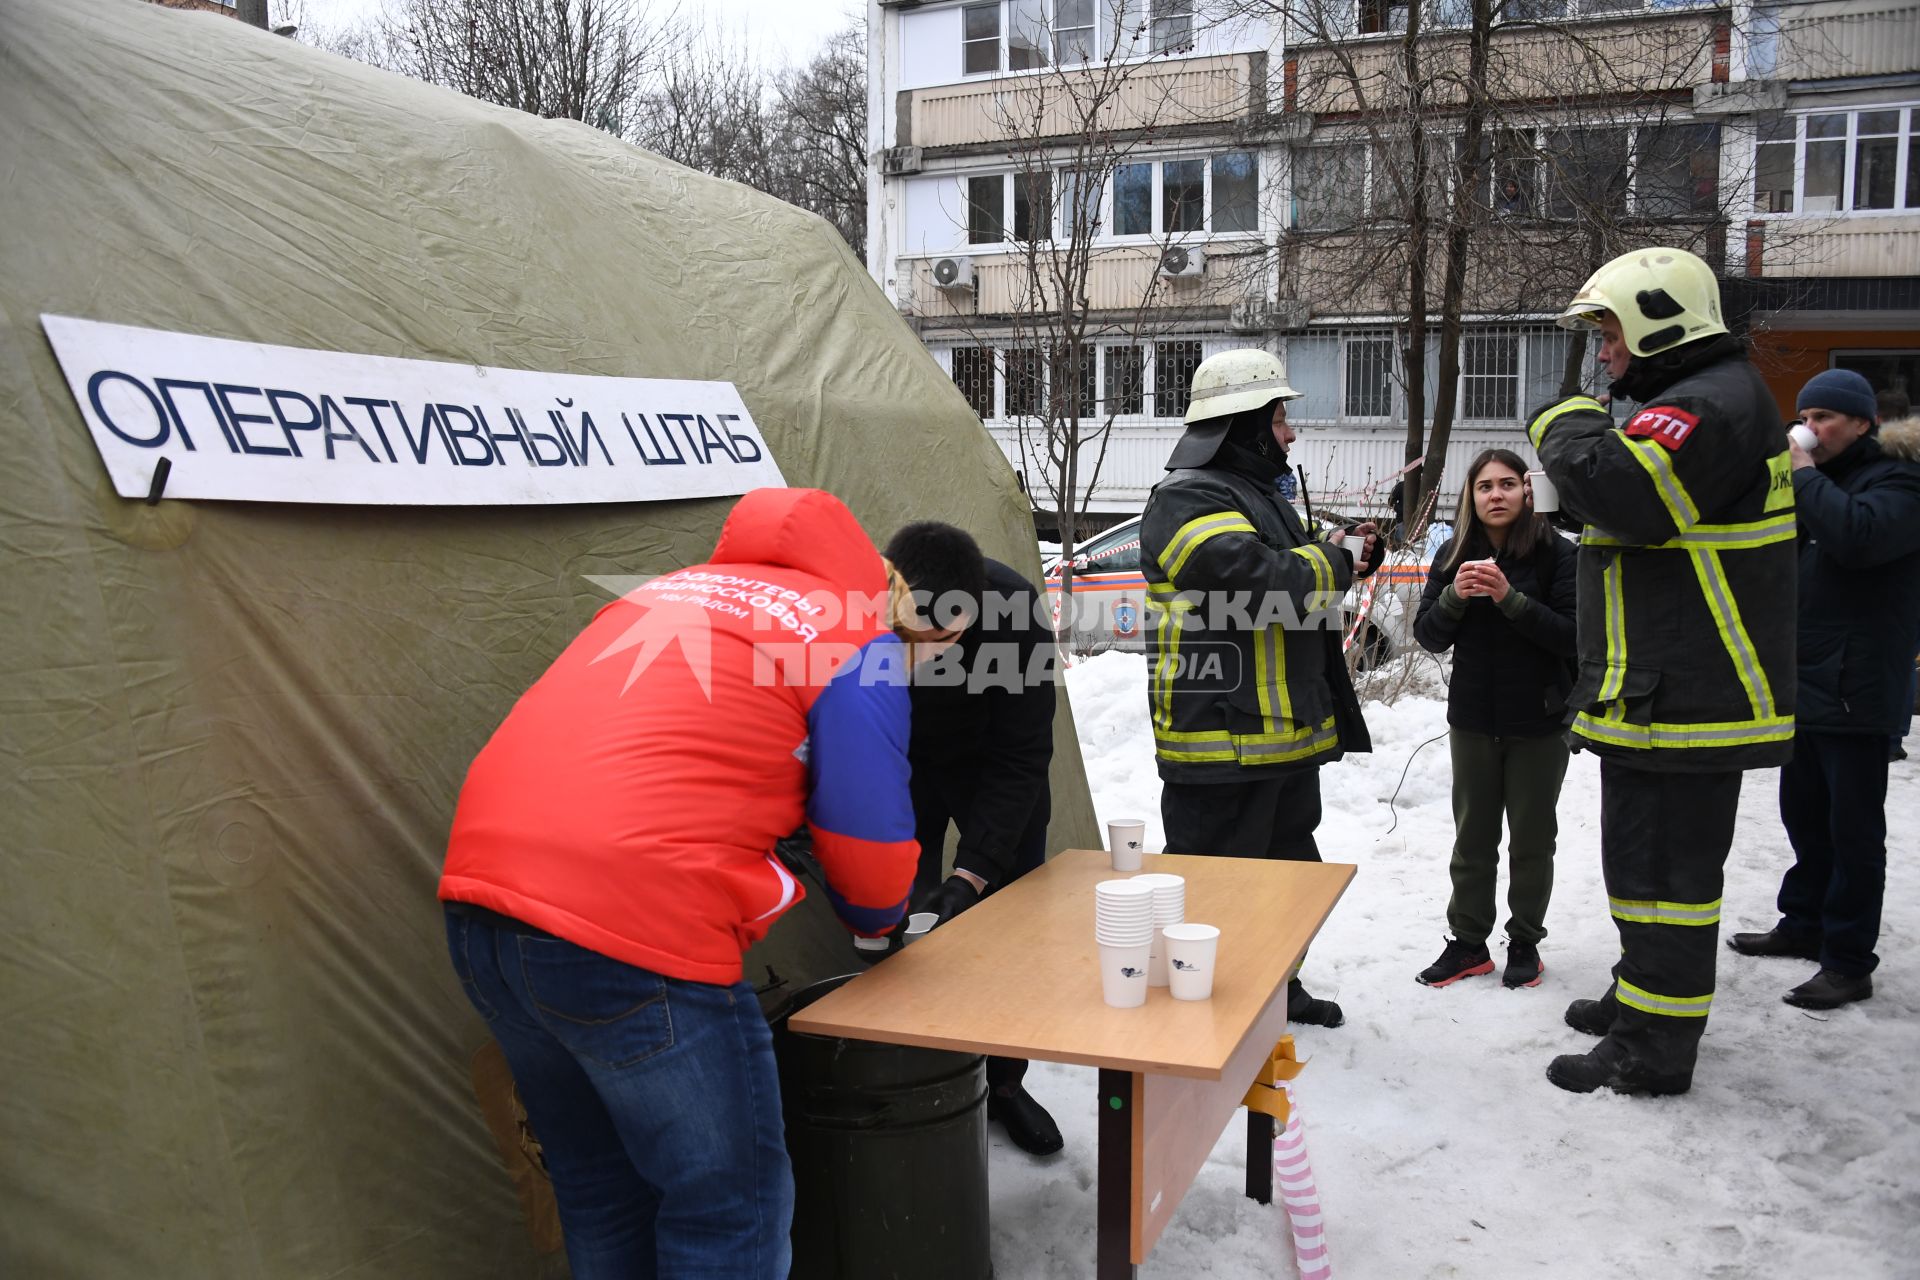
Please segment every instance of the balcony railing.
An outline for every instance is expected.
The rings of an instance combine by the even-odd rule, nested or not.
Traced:
[[[1786,80],[1808,80],[1920,72],[1920,3],[1863,3],[1859,0],[1828,0],[1824,2],[1796,6],[1780,21],[1771,77]],[[1755,41],[1763,60],[1755,71],[1766,72],[1764,38]]]
[[[1716,27],[1725,21],[1724,14],[1711,10],[1640,15],[1611,21],[1585,21],[1563,27],[1510,29],[1495,32],[1489,56],[1488,85],[1495,101],[1530,102],[1584,101],[1631,94],[1680,91],[1715,78]],[[1286,104],[1289,109],[1325,115],[1378,109],[1395,101],[1394,86],[1403,83],[1403,51],[1398,37],[1367,37],[1333,44],[1296,42],[1291,48]],[[1466,102],[1468,39],[1465,32],[1442,28],[1421,42],[1429,83],[1426,104],[1442,109]]]
[[[1225,124],[1246,117],[1264,104],[1265,54],[1249,53],[1109,67],[1050,69],[911,91],[894,141],[897,146],[911,145],[929,149],[1064,137],[1086,131],[1090,77],[1125,77],[1096,113],[1095,127],[1105,131],[1166,130],[1187,126]]]
[[[1160,246],[1122,247],[1095,251],[1088,266],[1085,288],[1086,310],[1097,313],[1151,310],[1161,312],[1224,307],[1264,290],[1264,254],[1241,243],[1227,250],[1198,246],[1204,258],[1200,274],[1186,277],[1162,276]],[[907,283],[903,296],[908,313],[928,319],[982,315],[1003,315],[1058,311],[1058,291],[1048,278],[1043,249],[1036,274],[1026,254],[1015,252],[970,255],[975,280],[971,289],[943,289],[936,285],[932,271],[941,256],[901,258],[895,277]]]
[[[1814,219],[1771,219],[1762,225],[1761,276],[1792,278],[1821,277],[1866,277],[1912,275],[1920,261],[1920,214],[1854,215],[1823,224]]]

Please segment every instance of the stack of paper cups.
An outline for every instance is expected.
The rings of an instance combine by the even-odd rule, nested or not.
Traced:
[[[1110,1007],[1138,1007],[1146,1001],[1148,969],[1153,931],[1153,888],[1135,879],[1103,881],[1096,885],[1096,937],[1104,998]]]
[[[1149,873],[1133,878],[1133,883],[1150,885],[1153,890],[1153,931],[1149,964],[1149,986],[1164,987],[1169,985],[1165,948],[1161,931],[1164,926],[1184,922],[1185,886],[1184,876],[1164,873]]]

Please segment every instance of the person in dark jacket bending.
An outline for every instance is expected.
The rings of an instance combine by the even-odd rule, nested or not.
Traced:
[[[1372,747],[1341,649],[1338,603],[1352,581],[1377,569],[1384,545],[1371,522],[1318,538],[1282,496],[1291,432],[1284,403],[1296,397],[1280,359],[1263,350],[1233,350],[1212,356],[1195,370],[1185,432],[1165,464],[1169,474],[1154,488],[1141,517],[1142,570],[1148,582],[1149,697],[1168,853],[1320,861],[1314,834],[1322,814],[1319,767]],[[1337,1003],[1311,996],[1296,975],[1288,985],[1288,1021],[1335,1027],[1345,1019]]]
[[[1781,765],[1791,756],[1794,719],[1794,487],[1782,421],[1766,385],[1722,320],[1718,283],[1707,263],[1681,249],[1649,248],[1622,255],[1595,272],[1559,319],[1563,325],[1597,327],[1612,396],[1639,404],[1623,425],[1592,395],[1573,395],[1534,414],[1528,432],[1565,513],[1585,524],[1578,560],[1578,676],[1568,698],[1577,748],[1600,755],[1602,867],[1622,954],[1604,995],[1569,1005],[1567,1024],[1601,1039],[1590,1053],[1557,1056],[1546,1069],[1550,1082],[1568,1091],[1673,1094],[1689,1090],[1713,997],[1725,863],[1732,841],[1743,769]]]
[[[1913,638],[1920,628],[1920,418],[1876,428],[1872,388],[1858,373],[1830,369],[1809,381],[1796,404],[1819,443],[1810,451],[1791,446],[1799,523],[1798,700],[1793,758],[1780,772],[1779,809],[1797,860],[1784,875],[1778,895],[1779,921],[1770,932],[1734,934],[1728,945],[1746,955],[1795,957],[1819,962],[1819,972],[1784,996],[1787,1004],[1825,1010],[1871,997],[1885,880],[1887,740],[1909,705]]]
[[[1416,978],[1435,987],[1494,970],[1486,943],[1496,921],[1495,895],[1503,811],[1510,831],[1507,987],[1536,987],[1545,973],[1538,952],[1552,886],[1559,795],[1570,755],[1562,731],[1575,639],[1575,552],[1530,505],[1523,459],[1506,449],[1487,449],[1468,467],[1453,538],[1441,547],[1428,576],[1414,626],[1414,636],[1427,651],[1455,653],[1448,699],[1456,837],[1450,867],[1452,894],[1447,914],[1452,936],[1439,958]]]
[[[914,671],[910,746],[911,791],[921,858],[916,884],[923,911],[936,911],[945,920],[1044,862],[1050,810],[1049,772],[1057,688],[1050,663],[1052,636],[1035,611],[1039,592],[1018,571],[982,556],[970,535],[951,525],[921,521],[901,528],[884,553],[907,582],[957,580],[953,566],[970,559],[981,568],[983,593],[954,612],[935,605],[931,625],[957,620],[966,623],[954,647]],[[1064,1143],[1055,1121],[1024,1088],[1025,1060],[989,1057],[988,1118],[1002,1122],[1014,1144],[1035,1155],[1058,1152]],[[952,874],[942,879],[948,824],[959,831]]]

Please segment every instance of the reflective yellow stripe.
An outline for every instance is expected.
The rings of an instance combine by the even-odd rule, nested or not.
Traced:
[[[1609,896],[1611,915],[1624,922],[1689,926],[1712,925],[1720,922],[1723,899],[1707,903],[1677,903],[1653,900],[1626,900]]]
[[[1619,1003],[1651,1014],[1678,1017],[1705,1017],[1709,1014],[1712,994],[1694,997],[1665,996],[1649,992],[1621,978],[1616,978],[1616,997]]]
[[[1630,438],[1623,434],[1619,437],[1629,452],[1653,480],[1655,489],[1678,531],[1683,532],[1699,521],[1699,512],[1673,470],[1668,450],[1650,440]]]
[[[1170,729],[1172,722],[1171,698],[1174,672],[1178,669],[1177,655],[1181,629],[1178,617],[1169,617],[1170,625],[1163,625],[1155,629],[1159,642],[1159,651],[1156,656],[1152,680],[1156,703],[1154,716],[1156,727]],[[1150,593],[1148,604],[1149,609],[1167,610],[1167,605]]]
[[[1744,623],[1717,551],[1695,548],[1690,555],[1721,640],[1733,662],[1756,719],[1768,719],[1774,715],[1775,706],[1769,682]]]
[[[1543,412],[1528,428],[1529,440],[1537,451],[1547,431],[1555,420],[1566,413],[1578,410],[1591,410],[1606,415],[1606,408],[1591,396],[1577,395],[1565,400]]]
[[[1291,723],[1293,718],[1290,689],[1287,684],[1284,636],[1278,626],[1261,629],[1254,637],[1255,678],[1263,731],[1274,731],[1276,719],[1282,723]]]
[[[1284,763],[1329,751],[1339,745],[1335,718],[1330,716],[1318,724],[1280,732],[1234,734],[1222,731],[1194,732],[1155,729],[1156,755],[1161,759],[1185,763],[1236,761],[1250,766]]]
[[[1783,451],[1768,459],[1769,487],[1764,509],[1770,511],[1794,508],[1796,500],[1792,480],[1791,452]]]
[[[1649,546],[1622,541],[1589,526],[1582,532],[1582,546],[1609,547],[1629,547],[1639,550],[1690,550],[1700,547],[1721,551],[1747,549],[1791,540],[1796,536],[1797,524],[1794,512],[1788,512],[1754,521],[1725,524],[1698,524],[1665,542]]]
[[[1237,532],[1254,533],[1255,529],[1244,514],[1237,511],[1225,511],[1211,514],[1194,519],[1181,526],[1157,559],[1169,580],[1177,582],[1179,573],[1195,550],[1211,538],[1221,534]]]
[[[1631,723],[1612,715],[1602,718],[1583,712],[1576,714],[1573,727],[1577,734],[1601,744],[1647,749],[1671,748],[1688,749],[1760,744],[1792,740],[1795,720],[1790,715],[1745,721],[1709,722],[1695,724],[1653,723],[1644,725]]]
[[[1603,628],[1606,639],[1606,669],[1595,700],[1605,703],[1614,701],[1621,696],[1627,667],[1626,619],[1622,578],[1623,562],[1621,557],[1615,556],[1602,572],[1603,604]]]

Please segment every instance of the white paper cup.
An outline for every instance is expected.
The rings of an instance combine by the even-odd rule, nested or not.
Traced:
[[[1534,511],[1543,514],[1556,512],[1560,509],[1557,488],[1544,471],[1536,470],[1525,473],[1531,487]]]
[[[1150,946],[1148,981],[1149,987],[1167,987],[1169,984],[1166,946],[1161,926],[1156,925],[1153,930]]]
[[[1215,926],[1193,923],[1165,925],[1162,930],[1167,953],[1170,992],[1175,999],[1204,1000],[1211,997],[1220,931]]]
[[[1122,819],[1111,821],[1107,824],[1112,868],[1117,871],[1138,871],[1143,864],[1145,820]]]
[[[933,912],[910,913],[903,937],[903,945],[911,942],[931,931],[938,922],[938,914]]]
[[[1100,944],[1099,959],[1104,999],[1109,1006],[1123,1008],[1137,1007],[1145,1004],[1148,987],[1149,944],[1144,941],[1130,946]]]
[[[1818,445],[1819,441],[1817,434],[1809,427],[1802,423],[1796,423],[1788,431],[1789,438],[1803,450],[1810,453]]]

